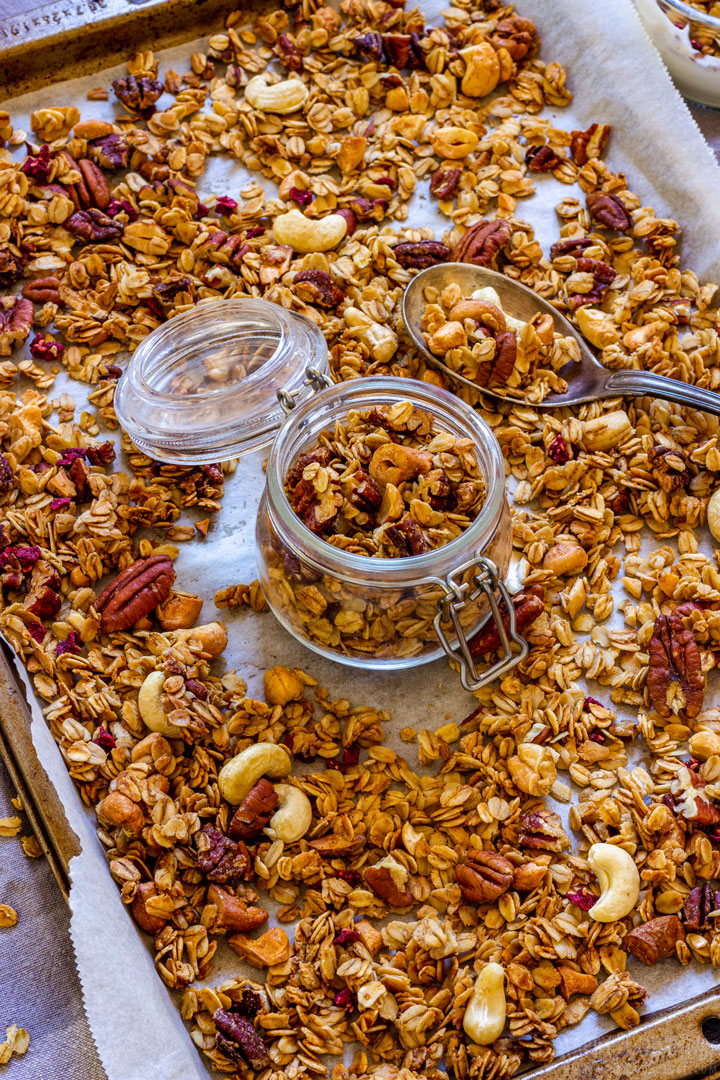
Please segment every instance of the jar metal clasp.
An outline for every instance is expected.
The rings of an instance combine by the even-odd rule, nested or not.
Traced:
[[[443,579],[434,579],[444,590],[445,596],[439,603],[433,625],[441,646],[449,658],[459,663],[462,686],[471,693],[502,677],[529,653],[528,643],[517,633],[514,607],[508,590],[501,580],[495,562],[485,557],[479,556],[456,568]],[[502,645],[503,656],[482,673],[478,672],[459,615],[469,605],[484,597],[488,600],[492,617]],[[443,625],[452,625],[459,651],[455,649]],[[508,625],[506,629],[500,608],[497,593],[506,607]],[[477,571],[467,580],[462,579],[473,567]],[[513,652],[511,642],[519,647],[519,652]]]
[[[332,381],[327,374],[315,366],[309,365],[305,371],[306,377],[299,391],[289,391],[282,387],[277,392],[277,398],[284,412],[288,415],[294,409],[303,387],[310,387],[315,394],[332,385]]]

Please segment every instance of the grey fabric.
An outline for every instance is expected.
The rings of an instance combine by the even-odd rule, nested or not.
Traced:
[[[30,1035],[30,1047],[25,1057],[14,1058],[2,1071],[3,1080],[88,1080],[105,1080],[105,1073],[99,1061],[85,1017],[69,934],[69,911],[45,859],[30,859],[23,854],[19,838],[0,838],[0,903],[10,904],[19,915],[17,926],[0,929],[0,1042],[5,1038],[5,1028],[13,1023],[26,1028]],[[4,766],[0,763],[0,817],[17,815],[10,801],[15,793]],[[25,818],[22,834],[31,833]]]

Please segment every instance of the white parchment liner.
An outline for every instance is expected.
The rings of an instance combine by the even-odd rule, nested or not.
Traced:
[[[550,110],[559,126],[569,130],[596,122],[610,123],[613,128],[607,159],[610,166],[625,171],[629,187],[660,214],[676,217],[683,226],[683,262],[702,276],[717,280],[720,275],[720,205],[720,169],[643,30],[629,0],[521,0],[520,12],[536,20],[543,40],[542,58],[563,63],[575,99],[568,110]],[[71,930],[89,1023],[109,1080],[194,1080],[212,1075],[193,1046],[170,995],[155,972],[149,950],[122,905],[93,826],[93,817],[82,808],[58,751],[35,704],[32,731],[39,758],[58,791],[84,851],[72,860]],[[225,660],[247,680],[250,693],[262,696],[262,671],[277,662],[304,667],[335,695],[389,709],[394,717],[387,742],[414,762],[414,750],[398,741],[401,726],[436,728],[449,719],[460,721],[475,704],[443,661],[404,673],[386,676],[345,668],[318,658],[287,635],[270,615],[224,615],[231,637]],[[227,485],[222,510],[212,524],[207,539],[183,546],[177,564],[178,584],[207,598],[201,621],[217,616],[211,597],[218,588],[255,578],[254,523],[263,482],[261,453],[244,459]],[[87,91],[125,73],[122,67],[18,98],[7,104],[16,127],[29,128],[29,111],[42,105],[78,103],[83,117],[113,115],[112,103],[85,101]],[[632,961],[637,978],[652,991],[648,1012],[676,1004],[716,984],[715,973],[708,968],[681,969],[671,960],[648,970]],[[547,177],[536,176],[537,195],[518,203],[517,215],[531,222],[546,253],[559,232],[553,206],[566,195],[579,192]],[[200,192],[236,195],[249,176],[235,161],[210,159]],[[591,1012],[578,1027],[564,1032],[556,1042],[559,1053],[585,1043],[615,1025]],[[433,225],[438,236],[449,227],[425,194],[417,194],[408,221]],[[203,42],[159,53],[160,69],[187,70],[190,52],[203,47]],[[237,956],[222,954],[210,981],[216,983],[239,968]],[[84,385],[69,381],[61,372],[52,395],[67,390],[84,407]],[[440,0],[421,3],[431,22],[439,18]],[[274,187],[255,174],[270,193]]]

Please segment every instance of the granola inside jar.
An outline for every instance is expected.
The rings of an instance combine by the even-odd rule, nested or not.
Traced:
[[[314,651],[343,663],[385,669],[423,664],[441,656],[444,650],[438,636],[438,619],[442,618],[448,575],[466,596],[485,558],[495,563],[500,581],[506,575],[511,549],[511,521],[505,494],[505,467],[498,443],[480,416],[454,396],[431,385],[410,380],[382,377],[331,387],[293,412],[293,420],[282,428],[271,449],[267,470],[267,482],[257,519],[259,575],[271,609],[285,627]],[[317,447],[328,446],[354,423],[369,427],[372,452],[388,444],[387,431],[367,417],[401,426],[402,419],[430,426],[428,446],[435,440],[436,454],[417,447],[410,448],[430,458],[424,477],[441,483],[443,470],[436,467],[444,444],[462,446],[478,466],[472,485],[472,519],[458,515],[447,527],[455,534],[445,542],[430,546],[431,524],[441,526],[446,514],[430,518],[423,529],[417,516],[426,514],[414,480],[408,496],[415,518],[407,505],[381,508],[391,480],[385,472],[386,483],[368,485],[369,473],[349,484],[343,479],[348,494],[367,498],[366,507],[381,500],[371,513],[342,496],[345,513],[355,519],[331,537],[316,516],[334,513],[333,481],[322,475],[319,483],[330,495],[310,498],[302,517],[296,512],[303,502],[290,502],[298,485],[309,489],[318,473]],[[464,601],[456,614],[462,633],[468,638],[486,618],[491,605],[483,594]],[[387,538],[388,520],[374,528],[363,528],[363,516],[376,520],[389,510],[407,527]],[[402,482],[391,495],[402,497]]]

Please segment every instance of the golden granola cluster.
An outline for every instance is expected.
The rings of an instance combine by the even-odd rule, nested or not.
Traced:
[[[644,368],[712,389],[720,385],[716,287],[679,266],[677,222],[659,218],[603,159],[609,128],[565,131],[541,113],[569,102],[563,67],[539,59],[536,27],[508,4],[461,0],[431,29],[420,13],[380,0],[344,0],[341,12],[306,0],[292,11],[276,10],[250,26],[237,10],[184,72],[160,72],[152,53],[137,53],[113,88],[125,117],[83,120],[73,104],[38,110],[29,136],[0,113],[0,421],[2,630],[25,662],[81,798],[96,807],[113,874],[137,923],[153,937],[157,969],[168,986],[184,990],[181,1008],[196,1044],[225,1074],[320,1075],[349,1042],[358,1045],[351,1070],[334,1064],[333,1080],[511,1076],[524,1065],[551,1061],[555,1036],[593,1010],[632,1028],[646,992],[626,971],[629,950],[650,964],[674,952],[680,962],[720,963],[715,884],[720,870],[720,714],[702,699],[720,644],[720,574],[697,538],[720,473],[717,419],[653,399],[618,400],[543,413],[521,402],[490,406],[476,390],[462,389],[498,435],[514,494],[514,544],[535,603],[529,656],[500,683],[479,693],[475,711],[434,731],[402,729],[417,765],[385,745],[386,713],[327,695],[303,672],[275,669],[266,680],[265,702],[249,697],[240,674],[212,672],[227,639],[220,623],[196,624],[202,599],[170,590],[175,543],[207,530],[222,497],[223,469],[161,466],[124,443],[126,472],[113,469],[114,447],[94,437],[116,425],[112,402],[121,356],[169,318],[207,297],[260,296],[314,319],[326,336],[336,380],[391,373],[453,388],[413,348],[399,318],[402,290],[417,270],[452,257],[502,270],[567,312],[609,368]],[[642,890],[635,910],[607,924],[589,916],[600,889],[585,854],[593,843],[610,843],[632,855]],[[273,746],[283,765],[234,805],[221,795],[219,771],[258,741]],[[518,212],[542,172],[583,195],[558,193],[559,240],[545,253]],[[466,1019],[478,976],[499,963],[506,1024],[490,1044],[474,1041]],[[238,192],[202,193],[205,159],[221,152],[278,183],[271,198],[254,181]],[[206,988],[220,936],[265,976]],[[284,841],[271,821],[290,796],[281,786],[301,792],[311,812],[302,836]],[[427,184],[449,226],[437,239],[411,219],[410,197]],[[46,397],[59,365],[92,388],[77,422],[73,397]],[[218,606],[262,608],[255,583],[220,591]],[[545,799],[568,802],[577,847]],[[647,764],[629,768],[628,745],[641,737]],[[17,394],[7,388],[20,373],[36,385]],[[97,583],[120,570],[108,600]],[[637,710],[637,724],[616,716],[619,705]],[[265,927],[271,901],[283,926]],[[619,602],[624,625],[607,622]]]

